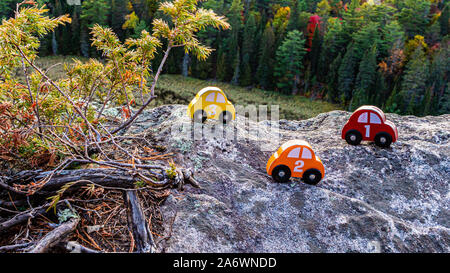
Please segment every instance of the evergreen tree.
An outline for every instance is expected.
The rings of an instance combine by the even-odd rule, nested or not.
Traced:
[[[390,90],[387,87],[386,80],[384,74],[378,69],[376,72],[376,78],[374,90],[374,96],[371,103],[374,105],[378,106],[380,108],[384,108],[386,100],[388,99]]]
[[[161,0],[145,0],[146,11],[148,16],[144,16],[143,18],[148,26],[151,21],[155,16],[155,14],[159,8]]]
[[[350,44],[347,49],[347,51],[344,56],[338,70],[338,85],[341,101],[345,103],[349,101],[351,98],[352,93],[355,81],[355,75],[357,72],[357,68],[358,58],[356,54],[356,51],[353,44]]]
[[[242,86],[249,86],[253,83],[252,70],[250,64],[250,55],[248,54],[244,54],[243,56],[242,63],[241,68],[242,66],[242,71],[241,75],[240,84]]]
[[[264,32],[261,43],[261,50],[259,62],[257,72],[257,76],[258,82],[261,87],[265,89],[270,89],[273,85],[273,73],[275,49],[275,36],[270,22],[267,22]]]
[[[316,75],[318,71],[319,64],[321,51],[322,47],[322,38],[320,34],[320,31],[318,27],[316,27],[313,37],[312,42],[311,50],[309,56],[310,56],[311,68],[311,74]]]
[[[385,25],[382,29],[382,36],[383,36],[382,40],[378,42],[378,48],[380,57],[386,57],[388,56],[390,51],[394,46],[398,47],[402,47],[404,44],[404,40],[405,34],[397,20],[394,20]]]
[[[323,38],[323,44],[325,49],[323,53],[329,56],[328,63],[330,63],[337,55],[345,50],[346,46],[350,40],[350,36],[347,35],[341,21],[337,18],[329,18],[327,21],[327,31]]]
[[[109,8],[107,0],[85,0],[82,5],[82,12],[80,17],[83,21],[83,25],[90,28],[97,24],[104,26],[108,26],[107,22],[109,12]]]
[[[125,21],[125,17],[128,13],[127,5],[128,1],[129,0],[110,0],[111,15],[110,24],[111,27],[121,40],[125,40],[125,33],[123,30],[122,26],[124,25]]]
[[[431,44],[435,44],[440,42],[442,38],[441,34],[440,25],[437,19],[439,15],[437,15],[435,14],[430,22],[426,27],[426,30],[424,34],[428,43]]]
[[[429,61],[421,47],[418,47],[415,51],[411,59],[406,67],[405,74],[403,78],[402,87],[401,91],[399,95],[402,99],[399,107],[401,111],[407,114],[419,114],[420,110],[420,107],[424,97],[426,88],[426,83],[429,76]]]
[[[227,56],[228,60],[227,61],[231,66],[230,70],[232,73],[231,78],[232,82],[236,84],[238,83],[240,68],[240,49],[239,51],[240,43],[240,37],[242,25],[242,19],[243,5],[241,0],[233,0],[233,1],[227,15],[231,28],[230,36],[227,41],[228,51]]]
[[[296,30],[295,30],[288,33],[286,38],[283,42],[281,46],[277,50],[276,55],[277,65],[275,68],[275,72],[274,74],[278,79],[277,87],[282,91],[286,93],[290,93],[294,95],[298,93],[298,85],[300,81],[300,75],[303,68],[303,58],[306,53],[305,44],[305,39],[303,38],[303,34]]]
[[[144,20],[140,20],[139,24],[138,24],[134,30],[134,34],[130,37],[135,38],[137,38],[141,36],[142,31],[147,30],[148,30],[148,27],[145,21]]]
[[[322,45],[320,57],[318,65],[318,71],[320,71],[319,79],[329,83],[328,73],[332,73],[330,70],[330,64],[335,60],[339,53],[345,51],[346,37],[343,32],[343,27],[338,18],[329,18],[326,23],[325,32],[322,38]]]
[[[216,78],[220,81],[225,81],[228,73],[227,69],[228,67],[226,61],[227,57],[225,52],[222,47],[220,48],[219,49],[218,54],[216,68],[217,66],[216,73]]]
[[[19,0],[1,0],[0,3],[0,22],[2,20],[10,17],[13,16],[14,11],[17,3],[22,2]]]
[[[355,32],[360,29],[364,22],[364,20],[361,13],[359,0],[352,0],[349,6],[345,12],[343,13],[345,34],[349,35],[350,36]]]
[[[446,114],[450,113],[450,90],[449,92],[450,86],[450,82],[447,82],[447,85],[443,93],[439,99],[438,114]]]
[[[380,48],[383,41],[381,38],[381,34],[378,32],[379,24],[374,22],[370,22],[364,26],[358,31],[353,34],[354,46],[355,53],[359,60],[360,60],[363,54],[368,50],[375,45],[378,48]]]
[[[300,24],[299,23],[300,9],[298,0],[292,0],[290,3],[290,15],[288,24],[287,29],[287,31],[290,31],[298,29]]]
[[[376,74],[377,65],[376,58],[376,47],[374,46],[366,52],[361,62],[360,61],[359,71],[356,82],[355,87],[355,91],[352,97],[352,104],[351,106],[353,110],[364,104],[372,104],[375,94]]]
[[[439,22],[440,26],[441,36],[445,36],[449,34],[450,22],[450,2],[447,2],[444,6],[442,10],[441,14],[439,18]]]
[[[412,38],[416,35],[425,33],[426,28],[430,21],[428,16],[430,9],[430,0],[405,0],[402,8],[398,16],[398,20],[403,26],[406,34],[408,38]]]
[[[91,28],[96,24],[107,26],[107,22],[109,10],[107,0],[85,0],[82,4],[82,11],[80,17],[81,22],[80,39],[80,44],[81,52],[83,56],[87,57],[96,53],[90,48],[89,37],[89,28]]]
[[[255,49],[255,40],[257,32],[257,29],[255,15],[256,14],[250,13],[246,21],[243,34],[242,51],[242,63],[241,67],[242,75],[240,80],[240,84],[244,86],[250,86],[253,82],[253,71],[255,56],[256,58],[254,47]]]
[[[383,27],[394,19],[397,12],[397,9],[390,4],[386,0],[385,3],[374,4],[365,4],[361,6],[361,10],[360,14],[363,16],[366,21],[369,21],[379,23],[379,25]]]
[[[398,90],[397,86],[396,84],[393,90],[386,103],[386,105],[385,110],[388,112],[401,114],[399,105],[401,105],[401,97]]]
[[[341,64],[342,60],[342,57],[340,52],[337,57],[334,59],[330,65],[330,69],[327,78],[327,96],[329,101],[334,102],[339,102],[339,98],[338,79],[338,70]]]
[[[318,3],[322,1],[320,0],[304,0],[305,4],[304,3],[306,10],[307,10],[313,13],[317,12],[316,11],[316,8]]]
[[[429,114],[433,111],[433,104],[432,106],[433,99],[431,87],[426,90],[425,96],[422,103],[423,107],[422,108],[422,113],[419,112],[418,114],[422,115],[420,116],[425,116]]]
[[[448,109],[448,86],[450,71],[450,49],[448,45],[448,39],[445,39],[443,42],[441,47],[435,55],[432,62],[430,66],[430,76],[427,84],[430,88],[431,101],[431,105],[428,112],[423,114],[436,114],[449,113]],[[447,96],[447,107],[443,107],[446,103],[442,103],[442,101],[445,101],[445,96]],[[447,113],[444,108],[447,108]]]

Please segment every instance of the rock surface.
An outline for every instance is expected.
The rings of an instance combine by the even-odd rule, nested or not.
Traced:
[[[280,120],[279,140],[269,127],[274,122],[264,121],[257,123],[238,115],[237,120],[224,128],[225,133],[234,133],[234,140],[218,136],[194,140],[181,128],[193,128],[186,114],[186,106],[170,105],[152,109],[140,118],[133,130],[137,132],[144,131],[154,135],[156,142],[179,154],[175,161],[178,166],[196,168],[195,176],[203,189],[186,187],[184,191],[174,191],[162,207],[167,232],[172,229],[171,237],[163,247],[165,252],[450,252],[450,212],[449,208],[450,150],[450,115],[422,118],[390,114],[386,117],[397,125],[400,139],[388,149],[382,149],[371,143],[363,143],[357,147],[349,145],[339,137],[342,126],[350,116],[349,112],[337,111],[322,114],[309,120],[293,121]],[[266,173],[265,166],[269,157],[283,142],[294,138],[307,140],[324,163],[326,171],[325,178],[316,186],[306,185],[296,178],[285,184],[276,183]],[[223,127],[218,122],[208,120],[203,126],[203,131]],[[247,132],[244,122],[259,129]]]

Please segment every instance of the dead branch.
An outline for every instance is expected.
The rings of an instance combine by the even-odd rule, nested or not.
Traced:
[[[71,218],[70,220],[62,224],[50,232],[41,239],[28,253],[45,253],[51,248],[56,245],[63,240],[73,231],[74,231],[79,222],[79,218]]]
[[[85,181],[79,183],[78,186],[82,186],[90,183],[94,183],[101,186],[127,188],[133,188],[135,179],[128,171],[113,169],[105,169],[101,168],[99,169],[90,169],[68,170],[63,170],[55,173],[47,183],[43,185],[40,191],[53,191],[58,189],[68,183],[80,181]],[[40,181],[52,174],[52,172],[32,171],[24,171],[8,179],[5,184],[8,186],[6,189],[10,190],[12,188],[9,184],[27,184],[33,182]]]
[[[123,195],[124,200],[127,210],[127,215],[128,225],[131,232],[135,241],[137,252],[150,253],[155,252],[155,247],[153,238],[151,233],[149,230],[148,225],[142,210],[136,191],[126,191]]]
[[[9,201],[0,200],[0,207],[16,207],[21,206],[25,204],[26,204],[26,200],[22,199],[23,200]]]
[[[18,190],[4,182],[4,180],[1,176],[0,179],[0,188],[2,188],[8,191],[21,195],[26,195],[26,192],[21,192],[23,191]]]
[[[16,215],[10,219],[1,223],[0,224],[0,233],[7,230],[12,227],[19,224],[26,222],[28,219],[33,218],[37,215],[45,213],[46,209],[50,206],[50,204],[46,204],[46,205],[41,206]]]
[[[17,251],[28,247],[32,245],[33,244],[32,242],[28,242],[28,243],[17,244],[13,245],[9,245],[0,247],[0,253],[4,253],[8,252]]]

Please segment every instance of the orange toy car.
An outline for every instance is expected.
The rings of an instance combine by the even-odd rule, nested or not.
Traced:
[[[305,183],[312,185],[316,185],[324,177],[325,173],[324,167],[319,157],[316,156],[312,148],[308,142],[301,140],[290,140],[285,143],[272,155],[267,163],[266,169],[268,174],[272,176],[275,181],[280,182],[287,182],[291,176],[302,178]]]

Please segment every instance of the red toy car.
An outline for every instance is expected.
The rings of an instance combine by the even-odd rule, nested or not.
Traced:
[[[386,148],[398,139],[398,132],[396,127],[391,121],[386,121],[386,117],[382,110],[374,106],[362,106],[355,111],[342,129],[342,138],[352,145],[358,145],[362,140],[369,141],[374,141],[376,145]]]

